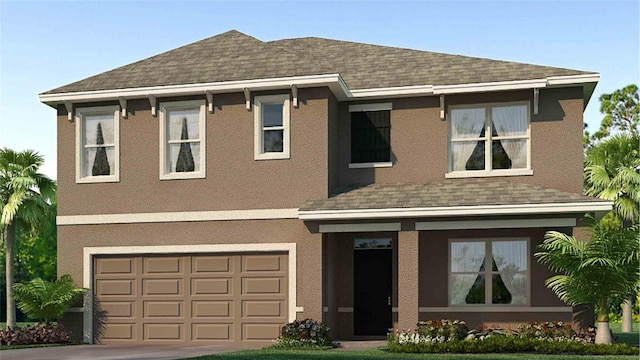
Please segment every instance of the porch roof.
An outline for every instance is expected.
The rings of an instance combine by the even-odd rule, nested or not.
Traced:
[[[312,220],[386,218],[430,216],[533,214],[584,213],[590,212],[599,213],[612,209],[612,202],[582,195],[523,183],[496,181],[492,179],[451,179],[438,182],[415,184],[376,184],[344,187],[338,189],[326,199],[309,200],[299,210],[299,217],[303,220]]]

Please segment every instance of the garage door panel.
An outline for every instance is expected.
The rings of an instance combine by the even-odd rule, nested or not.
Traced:
[[[271,272],[276,271],[282,271],[282,256],[278,255],[248,255],[246,256],[242,256],[242,272],[265,271]]]
[[[191,295],[210,295],[214,294],[219,295],[227,295],[232,293],[232,278],[199,278],[195,279],[191,279]]]
[[[135,302],[131,301],[126,302],[124,301],[104,301],[100,303],[101,309],[105,312],[107,317],[130,318],[135,317]]]
[[[233,323],[218,324],[220,323],[193,323],[192,326],[192,334],[193,340],[233,340],[232,334],[233,334]]]
[[[242,336],[243,340],[250,340],[269,341],[274,339],[278,337],[282,324],[268,324],[260,323],[262,324],[243,323],[242,328]]]
[[[184,340],[184,323],[145,323],[143,327],[143,340]]]
[[[136,341],[135,324],[131,323],[108,323],[103,332],[102,341],[116,340],[121,341],[125,340],[132,341]]]
[[[179,274],[183,273],[183,257],[161,257],[157,258],[143,258],[143,274]]]
[[[119,258],[104,258],[98,260],[96,264],[96,275],[115,274],[132,274],[134,271],[134,264],[132,258],[127,258],[123,259]]]
[[[192,306],[192,318],[205,318],[210,317],[225,318],[231,317],[233,313],[233,301],[229,300],[230,301],[193,301]]]
[[[168,318],[166,317],[175,318],[184,317],[183,310],[182,310],[184,302],[182,301],[143,301],[143,316],[146,318]]]
[[[133,296],[135,287],[134,285],[135,279],[127,279],[109,280],[103,279],[96,281],[96,289],[99,296]]]
[[[183,294],[182,287],[182,279],[143,279],[142,282],[143,295],[179,295]]]
[[[242,278],[242,294],[279,294],[283,293],[284,289],[284,279],[280,278]]]
[[[193,257],[192,262],[192,273],[195,274],[206,273],[204,274],[215,273],[226,273],[230,272],[231,268],[232,258],[228,256],[199,256],[197,257]]]
[[[283,316],[283,301],[261,301],[255,300],[253,301],[242,301],[242,316],[251,318],[252,317],[279,317]]]

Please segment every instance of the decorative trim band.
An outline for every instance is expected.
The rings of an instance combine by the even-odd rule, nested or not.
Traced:
[[[348,164],[348,168],[352,169],[369,168],[382,168],[391,167],[393,166],[393,162],[371,162],[367,163],[350,163]]]
[[[392,104],[393,103],[390,102],[386,103],[381,103],[363,104],[359,104],[349,105],[349,112],[354,112],[373,111],[392,110]]]
[[[442,230],[465,229],[486,229],[509,228],[524,228],[557,227],[575,227],[577,223],[576,218],[549,218],[545,219],[516,219],[494,220],[450,221],[416,222],[415,227],[416,230]]]
[[[607,200],[606,202],[562,203],[532,204],[502,205],[464,206],[446,207],[397,208],[369,209],[329,210],[304,210],[298,212],[300,220],[331,220],[354,219],[384,219],[395,218],[461,216],[539,214],[583,213],[588,212],[605,212],[611,210],[613,203]]]
[[[391,231],[401,231],[401,223],[362,223],[358,224],[335,224],[319,225],[319,233],[331,233],[354,232],[368,232]]]
[[[172,222],[222,221],[239,220],[260,220],[283,219],[298,219],[298,209],[291,208],[289,209],[265,209],[243,210],[203,211],[179,212],[136,213],[114,214],[78,215],[73,215],[57,216],[56,221],[58,225],[79,225],[112,224],[149,223]]]
[[[458,312],[478,312],[485,313],[492,312],[513,313],[528,312],[543,313],[548,312],[552,313],[561,312],[572,312],[572,307],[509,307],[505,306],[501,307],[455,307],[419,307],[419,312],[431,313],[436,312],[445,312],[449,313]]]
[[[338,313],[352,313],[354,312],[354,308],[352,307],[338,307]]]

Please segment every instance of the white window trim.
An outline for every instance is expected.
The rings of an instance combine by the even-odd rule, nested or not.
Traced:
[[[120,151],[119,136],[120,110],[119,106],[103,106],[95,107],[77,108],[75,117],[76,127],[76,183],[96,183],[119,182],[119,169]],[[82,176],[82,168],[84,149],[83,139],[84,123],[84,116],[91,115],[105,115],[108,114],[114,114],[114,144],[115,146],[113,163],[114,169],[114,174],[107,176]]]
[[[188,101],[182,101],[166,102],[160,103],[159,126],[159,176],[160,180],[186,179],[202,178],[206,178],[206,123],[205,100],[192,100]],[[199,111],[200,161],[200,169],[192,172],[166,172],[167,140],[167,127],[166,122],[168,119],[166,115],[167,110],[178,110],[193,109],[198,107]]]
[[[290,94],[280,94],[276,95],[255,96],[254,101],[254,160],[265,160],[286,159],[290,158]],[[283,123],[282,127],[283,133],[283,152],[263,152],[263,137],[262,114],[261,104],[283,104]]]
[[[348,166],[350,169],[371,168],[380,168],[391,167],[393,166],[393,162],[370,162],[368,163],[349,163]]]
[[[464,178],[487,177],[512,176],[529,176],[534,174],[531,168],[531,124],[530,101],[518,101],[514,102],[504,102],[480,103],[448,106],[448,119],[452,119],[451,114],[452,110],[461,109],[484,108],[487,114],[490,114],[490,108],[498,106],[511,106],[524,105],[527,109],[527,135],[520,138],[527,139],[527,167],[517,169],[477,170],[453,171],[451,139],[453,121],[449,120],[448,130],[447,147],[448,170],[445,174],[445,178]],[[492,140],[490,124],[487,129],[487,124],[490,120],[490,115],[485,116],[485,129],[490,130],[485,132],[485,168],[492,165],[490,149],[491,140]]]
[[[392,103],[390,102],[388,103],[377,103],[361,104],[349,105],[349,112],[358,112],[375,111],[392,110]]]
[[[521,237],[472,238],[459,238],[449,239],[447,251],[447,264],[448,284],[447,289],[448,303],[448,307],[454,308],[477,309],[515,308],[526,308],[531,307],[531,260],[530,237]],[[489,301],[489,303],[481,304],[452,304],[451,292],[452,286],[451,255],[451,244],[454,242],[481,242],[485,244],[485,262],[486,260],[486,255],[491,253],[491,242],[502,241],[522,241],[526,241],[526,271],[524,271],[526,278],[526,303],[522,304],[490,304],[491,298],[486,296],[490,294],[490,288],[487,287],[485,282],[485,302]],[[485,263],[485,272],[490,275],[491,271],[486,271],[486,261]],[[486,277],[485,281],[490,283],[490,277]]]

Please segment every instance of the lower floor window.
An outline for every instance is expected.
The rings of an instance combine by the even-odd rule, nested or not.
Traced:
[[[527,305],[529,302],[528,239],[498,239],[468,240],[450,240],[449,295],[449,305]]]

